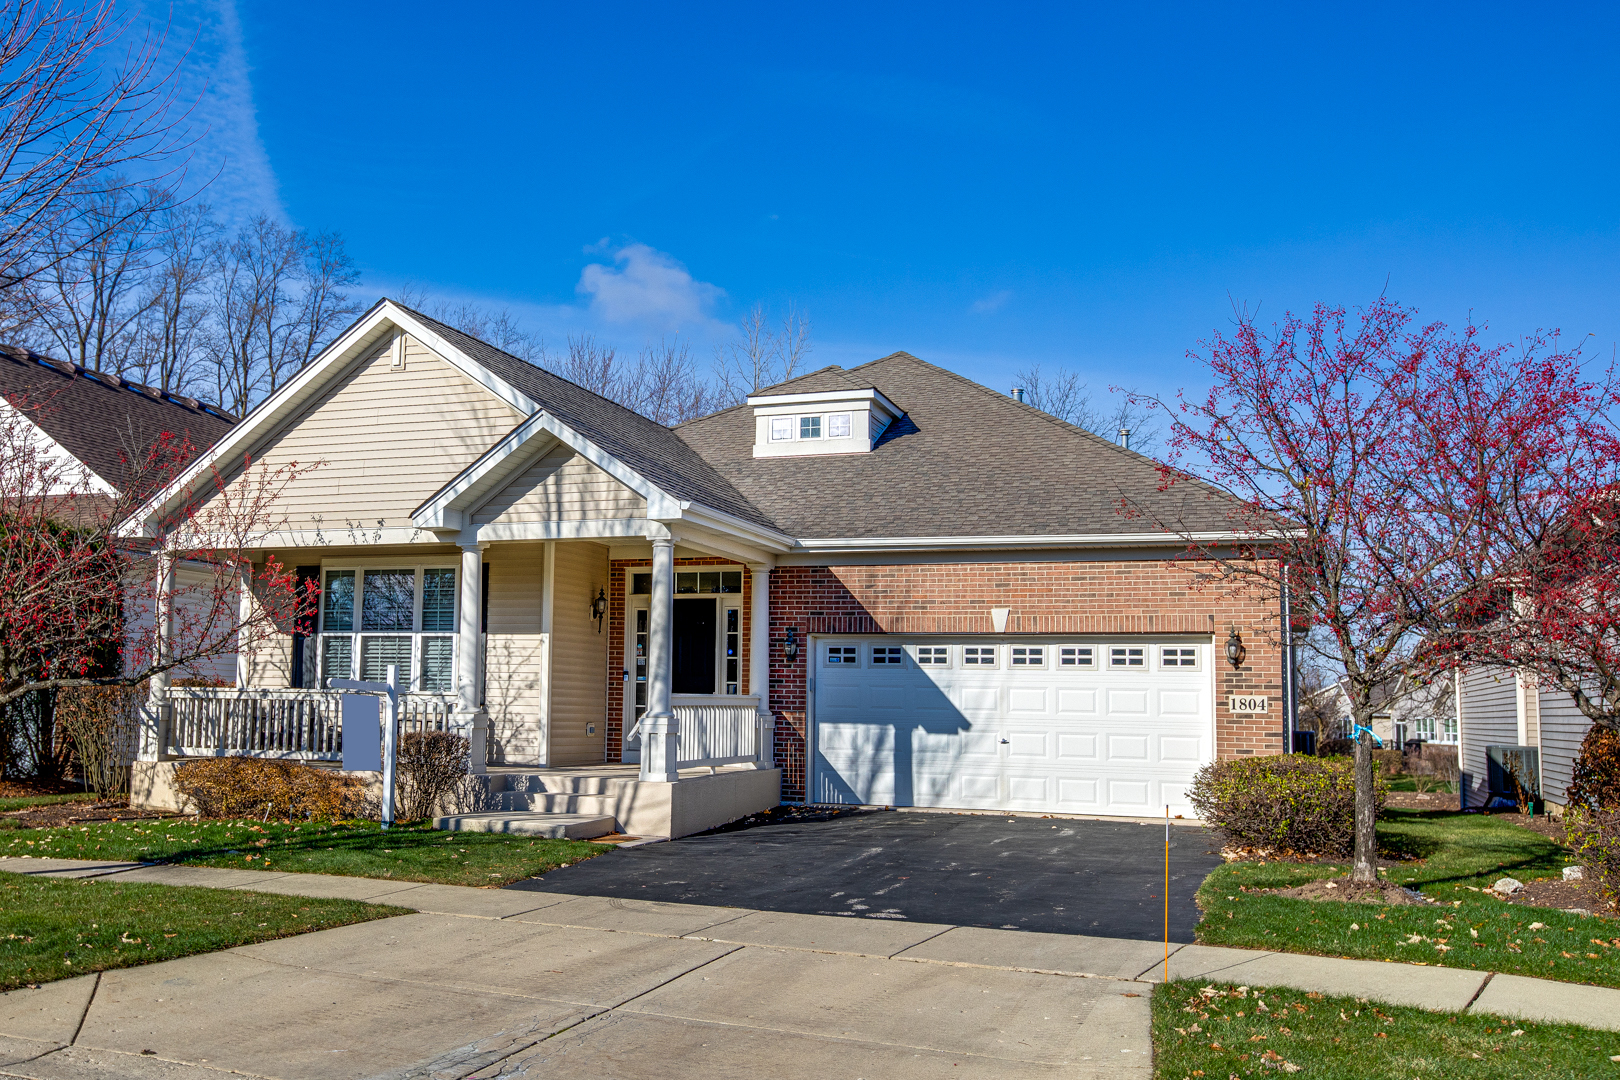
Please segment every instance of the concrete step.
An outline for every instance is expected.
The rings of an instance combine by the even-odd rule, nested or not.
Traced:
[[[614,814],[619,801],[618,796],[613,794],[581,794],[511,791],[502,791],[491,795],[487,810],[499,812],[531,812],[593,815]]]
[[[488,790],[493,794],[505,793],[524,794],[548,793],[553,794],[611,794],[638,782],[639,777],[583,774],[509,773],[492,773],[487,778]]]
[[[496,833],[509,833],[563,839],[589,839],[618,832],[615,817],[577,814],[494,811],[434,818],[434,827],[439,830]]]

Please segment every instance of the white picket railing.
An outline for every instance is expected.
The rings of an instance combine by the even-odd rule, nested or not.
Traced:
[[[761,727],[758,717],[758,697],[731,695],[674,695],[671,700],[672,710],[679,723],[676,768],[689,768],[761,761]]]
[[[188,756],[246,756],[338,761],[342,758],[339,693],[321,690],[170,687],[166,698],[172,708],[166,753]],[[400,733],[453,729],[454,698],[435,695],[406,695],[400,699]]]

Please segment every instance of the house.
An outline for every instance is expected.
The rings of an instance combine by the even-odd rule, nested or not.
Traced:
[[[1456,746],[1459,741],[1459,726],[1456,694],[1450,679],[1437,679],[1396,696],[1387,682],[1376,687],[1373,696],[1372,734],[1384,745],[1399,748],[1414,740],[1441,746]],[[1341,678],[1308,696],[1309,707],[1323,724],[1319,738],[1351,739],[1354,722],[1345,680]]]
[[[18,423],[44,459],[60,467],[53,489],[30,494],[74,496],[75,511],[106,517],[142,494],[140,487],[151,482],[139,465],[144,456],[164,434],[184,439],[191,453],[208,448],[231,429],[237,418],[211,404],[48,357],[21,347],[0,346],[0,407],[9,423]],[[181,559],[176,568],[177,597],[184,605],[213,578],[212,569]],[[235,677],[236,659],[228,654],[190,665],[180,671],[182,677],[230,681]],[[149,605],[134,605],[124,620],[138,635],[142,625],[150,630],[152,613]]]
[[[394,664],[410,687],[401,724],[465,732],[491,813],[598,812],[632,833],[680,836],[784,800],[1135,816],[1190,812],[1185,791],[1198,767],[1216,758],[1283,750],[1277,602],[1198,584],[1180,556],[1188,542],[1119,511],[1127,503],[1208,542],[1229,537],[1226,495],[1193,483],[1163,493],[1152,461],[903,352],[848,370],[830,367],[760,392],[737,407],[670,429],[399,304],[383,299],[214,446],[194,470],[321,461],[285,493],[261,551],[320,585],[316,623],[243,660],[241,686],[220,690],[169,688],[136,772],[140,798],[161,804],[176,761],[196,754],[271,753],[336,761],[338,710],[325,678],[378,678]],[[174,507],[184,476],[132,518],[131,530]],[[1222,650],[1234,635],[1247,653],[1235,667]]]
[[[1502,668],[1477,667],[1459,671],[1455,678],[1459,709],[1463,807],[1488,805],[1493,797],[1488,747],[1527,747],[1535,750],[1541,797],[1554,812],[1563,812],[1575,760],[1592,722],[1578,710],[1570,695],[1556,687],[1540,685],[1533,673]],[[1503,788],[1500,775],[1496,787]]]

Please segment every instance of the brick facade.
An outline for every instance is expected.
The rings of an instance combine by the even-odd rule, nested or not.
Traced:
[[[806,686],[811,634],[992,634],[992,608],[1010,608],[1007,634],[1141,635],[1197,634],[1212,637],[1216,646],[1216,756],[1223,758],[1284,750],[1280,647],[1274,641],[1279,609],[1274,599],[1249,590],[1195,585],[1192,565],[1171,565],[1159,558],[1128,561],[1038,561],[794,567],[778,567],[771,573],[770,692],[775,718],[776,761],[783,771],[783,799],[799,802],[807,791]],[[610,569],[609,672],[607,739],[609,759],[618,761],[626,687],[624,647],[625,585],[629,571],[651,565],[643,561],[615,561]],[[1230,714],[1227,696],[1266,694],[1273,702],[1268,714]],[[1248,654],[1241,668],[1234,671],[1221,652],[1227,636],[1235,627],[1244,639]],[[746,685],[750,577],[744,569],[742,676]],[[796,662],[787,664],[781,646],[791,626],[801,644]],[[723,559],[681,559],[677,568],[728,563]]]

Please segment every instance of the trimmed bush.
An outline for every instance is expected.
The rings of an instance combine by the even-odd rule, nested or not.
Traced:
[[[1329,758],[1354,755],[1354,741],[1344,738],[1334,738],[1319,741],[1317,748],[1317,756]]]
[[[1347,758],[1319,758],[1302,755],[1273,755],[1218,761],[1199,770],[1188,796],[1202,819],[1221,833],[1228,843],[1288,855],[1325,855],[1337,858],[1348,857],[1353,853],[1355,789],[1353,762]],[[1387,792],[1386,782],[1375,774],[1376,805],[1381,809]]]
[[[1579,807],[1595,810],[1604,809],[1620,809],[1620,732],[1600,725],[1592,725],[1584,739],[1572,769],[1572,781],[1567,790],[1567,805],[1572,809]]]
[[[397,762],[397,788],[400,820],[418,820],[434,816],[468,771],[469,742],[466,738],[447,732],[407,732],[400,741]]]
[[[1612,901],[1620,900],[1620,810],[1612,806],[1604,809],[1572,806],[1566,817],[1566,839],[1590,876],[1594,878],[1602,895]]]
[[[210,818],[269,817],[294,820],[341,820],[360,816],[364,808],[364,784],[359,778],[293,761],[233,756],[200,759],[183,763],[176,771],[176,788],[189,798],[199,816]]]

